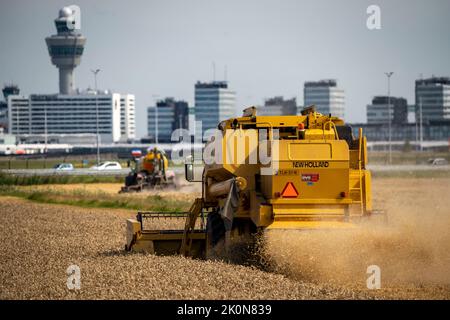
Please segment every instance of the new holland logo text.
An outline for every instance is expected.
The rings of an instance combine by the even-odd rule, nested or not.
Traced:
[[[329,162],[327,161],[294,161],[293,163],[293,167],[296,168],[325,168],[329,167]]]

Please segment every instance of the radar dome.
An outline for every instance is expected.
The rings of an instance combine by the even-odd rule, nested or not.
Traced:
[[[68,7],[62,7],[64,8],[60,9],[59,13],[59,17],[61,18],[66,17],[68,17],[72,16],[72,10]]]

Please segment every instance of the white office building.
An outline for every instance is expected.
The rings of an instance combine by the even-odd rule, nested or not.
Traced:
[[[67,143],[67,141],[84,143],[95,142],[97,131],[97,106],[98,108],[98,130],[101,143],[111,143],[134,137],[134,96],[115,93],[87,91],[83,93],[67,95],[55,94],[37,94],[28,96],[14,95],[8,97],[9,128],[11,133],[19,136],[20,141],[27,142],[33,142],[39,137],[52,137],[52,142]],[[121,114],[122,104],[124,112]]]
[[[197,82],[195,85],[195,119],[197,124],[201,120],[202,134],[201,132],[203,138],[206,130],[211,129],[215,129],[221,121],[234,117],[235,117],[236,105],[236,93],[228,88],[227,82],[223,81],[216,81],[207,83]],[[200,134],[200,130],[196,127],[196,134]]]
[[[120,102],[120,118],[121,136],[120,140],[124,142],[134,140],[136,137],[135,114],[135,96],[131,94],[125,94],[121,95]]]
[[[344,90],[337,87],[337,80],[321,80],[316,82],[305,82],[304,87],[304,103],[305,107],[311,105],[315,105],[317,111],[321,113],[326,115],[330,114],[337,117],[344,118],[345,112],[345,95]]]

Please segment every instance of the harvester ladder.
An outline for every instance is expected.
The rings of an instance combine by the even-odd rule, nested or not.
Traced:
[[[362,165],[363,157],[362,153],[363,143],[362,131],[360,128],[359,133],[359,137],[358,142],[359,146],[358,155],[358,184],[354,187],[349,188],[350,192],[358,192],[359,194],[359,199],[360,200],[352,202],[355,203],[360,204],[361,215],[362,214],[364,214],[363,189],[363,170],[362,172],[363,167]]]
[[[183,235],[182,242],[180,250],[180,254],[188,257],[191,249],[192,241],[192,237],[190,237],[195,228],[197,218],[201,212],[203,205],[203,198],[196,198],[194,202],[191,206],[187,215]]]
[[[363,192],[362,177],[362,161],[363,135],[362,137],[363,133],[362,128],[359,128],[359,148],[358,159],[359,179],[359,191],[360,197],[361,215],[365,214],[364,213]]]

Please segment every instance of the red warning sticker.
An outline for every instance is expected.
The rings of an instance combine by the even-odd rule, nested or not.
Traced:
[[[315,173],[311,173],[309,174],[302,174],[301,176],[301,180],[304,182],[315,182],[319,181],[319,174]]]

